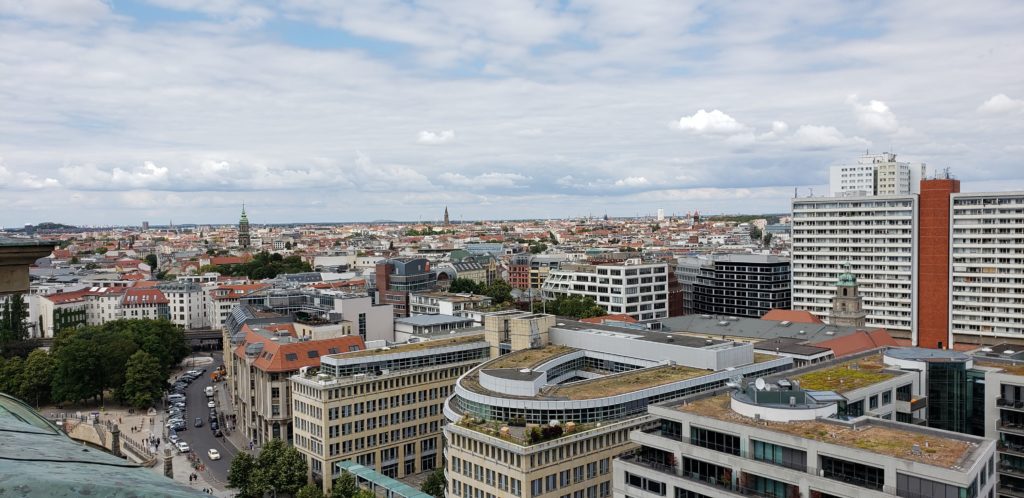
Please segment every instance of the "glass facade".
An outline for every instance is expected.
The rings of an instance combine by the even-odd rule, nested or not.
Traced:
[[[928,399],[928,405],[927,414],[929,427],[963,433],[967,433],[970,399],[970,386],[968,382],[966,363],[962,362],[929,362],[927,367],[928,379],[927,393]]]
[[[885,485],[884,474],[884,469],[826,456],[820,456],[822,476],[831,479],[867,488],[881,491]]]
[[[802,471],[806,471],[806,452],[804,451],[761,441],[752,440],[753,448],[753,458],[757,460],[785,467]]]

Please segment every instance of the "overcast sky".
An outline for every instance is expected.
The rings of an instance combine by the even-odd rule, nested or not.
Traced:
[[[853,161],[866,151],[894,150],[902,158],[952,170],[967,191],[1024,189],[1024,1],[865,2],[714,2],[593,0],[549,2],[483,1],[279,0],[257,3],[228,0],[0,0],[0,227],[49,220],[75,224],[218,223],[236,222],[243,201],[253,223],[439,219],[446,204],[454,219],[647,215],[662,207],[668,213],[786,212],[795,187],[824,195],[828,165]]]

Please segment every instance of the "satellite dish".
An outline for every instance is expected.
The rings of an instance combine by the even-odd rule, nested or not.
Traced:
[[[760,391],[765,389],[766,385],[766,384],[763,378],[758,377],[755,381],[755,385],[756,389]]]

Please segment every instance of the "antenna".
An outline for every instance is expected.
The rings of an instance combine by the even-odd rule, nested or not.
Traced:
[[[763,378],[759,377],[755,380],[755,388],[760,391],[764,390],[766,386],[766,384]]]

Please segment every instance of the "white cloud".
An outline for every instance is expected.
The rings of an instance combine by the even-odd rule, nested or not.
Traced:
[[[474,176],[467,176],[457,173],[446,172],[440,175],[439,179],[443,182],[454,185],[472,188],[489,188],[502,187],[511,188],[519,186],[524,182],[530,180],[530,178],[519,174],[490,172]]]
[[[812,149],[824,149],[858,144],[869,145],[869,142],[859,137],[847,137],[833,126],[802,125],[794,133],[791,139],[791,143],[803,148]]]
[[[431,131],[427,130],[419,131],[417,143],[425,145],[438,145],[448,143],[454,141],[455,137],[455,133],[454,130]]]
[[[111,16],[110,6],[104,0],[0,0],[0,16],[22,17],[53,24],[69,25],[76,24],[92,24],[100,20]]]
[[[1004,94],[999,94],[992,97],[979,106],[978,111],[983,113],[994,114],[1024,111],[1024,100],[1018,99],[1013,99]]]
[[[886,103],[878,100],[872,100],[865,104],[861,104],[856,95],[851,95],[847,98],[847,102],[853,110],[859,124],[863,128],[872,131],[877,131],[887,133],[894,133],[900,129],[899,124],[895,115],[890,109]]]
[[[747,130],[746,126],[740,123],[730,116],[717,109],[708,112],[703,109],[699,109],[694,115],[681,117],[676,125],[679,129],[700,134],[704,133],[715,134],[733,134],[743,132]]]
[[[640,176],[629,176],[615,181],[614,186],[618,187],[635,188],[642,187],[650,185],[650,181],[646,177]]]
[[[40,178],[35,175],[22,171],[12,171],[7,168],[4,163],[4,159],[0,156],[0,189],[16,189],[33,190],[59,187],[60,183],[56,179],[50,178]]]
[[[528,129],[525,129],[517,131],[516,134],[520,136],[527,137],[538,137],[544,135],[545,131],[541,128],[532,128]]]

